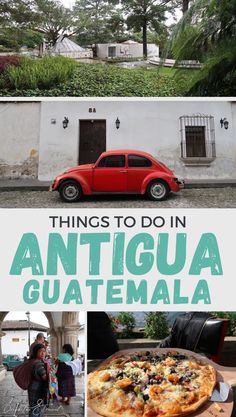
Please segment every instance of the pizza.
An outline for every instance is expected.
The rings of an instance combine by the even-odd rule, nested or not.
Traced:
[[[95,371],[88,376],[88,405],[97,413],[106,417],[178,417],[195,411],[211,397],[216,381],[216,372],[213,366],[202,359],[192,356],[191,352],[185,354],[177,351],[163,351],[159,349],[150,351],[139,351],[119,353],[109,358]]]

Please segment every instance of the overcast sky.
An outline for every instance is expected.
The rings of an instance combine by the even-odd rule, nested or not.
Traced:
[[[75,3],[75,0],[60,0],[62,4],[66,7],[72,8]],[[181,11],[179,9],[177,12],[177,19],[180,19],[182,15]],[[168,22],[168,25],[172,24],[173,23],[174,23],[172,16],[167,22]]]
[[[73,4],[74,6],[75,0],[61,0],[61,3],[66,7],[72,8]]]
[[[30,312],[30,321],[46,326],[48,326],[48,322],[46,317],[44,313],[40,312]],[[5,320],[27,320],[27,316],[26,316],[25,312],[9,312],[6,317]],[[85,317],[84,316],[84,312],[80,312],[79,315],[79,320],[80,324],[84,324]]]

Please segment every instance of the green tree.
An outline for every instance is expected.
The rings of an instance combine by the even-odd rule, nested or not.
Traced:
[[[149,43],[153,43],[159,46],[160,52],[160,56],[163,50],[164,51],[165,51],[167,47],[169,36],[168,30],[166,26],[164,24],[163,26],[158,32],[158,33],[154,31],[148,31],[147,34],[147,42]],[[138,42],[141,42],[142,44],[142,32],[138,32],[140,33],[133,33],[131,38]]]
[[[42,33],[45,37],[47,41],[54,45],[59,37],[61,35],[70,33],[73,26],[73,17],[71,11],[63,6],[59,1],[53,0],[1,0],[0,7],[0,24],[2,28],[8,28],[13,30],[18,28],[21,29],[29,29],[33,31]]]
[[[234,96],[236,93],[236,0],[196,0],[194,1],[177,26],[173,35],[172,46],[174,53],[176,59],[200,59],[203,64],[202,70],[197,73],[193,80],[192,86],[189,91],[189,95],[227,95]]]
[[[167,18],[167,12],[174,13],[176,9],[177,3],[175,0],[120,0],[123,5],[124,12],[127,17],[126,21],[127,23],[128,29],[132,29],[136,32],[142,31],[143,55],[146,59],[147,55],[147,38],[148,30],[158,33],[163,30],[163,26]]]
[[[112,37],[111,24],[112,19],[116,13],[115,6],[117,0],[110,1],[106,0],[77,0],[73,9],[73,12],[76,23],[75,24],[79,43],[88,45],[106,42],[110,41]]]
[[[13,49],[17,51],[23,46],[27,46],[29,48],[35,48],[43,42],[43,37],[40,33],[32,31],[28,29],[14,28],[7,28],[5,29],[0,29],[0,47],[2,47],[6,49]]]
[[[132,334],[133,330],[135,326],[135,318],[132,312],[122,312],[118,314],[117,319],[122,326],[124,326],[123,335],[125,337],[129,338]]]
[[[119,10],[114,10],[114,11],[108,21],[108,27],[110,35],[109,34],[109,39],[110,41],[121,42],[127,40],[128,36],[125,25],[125,19],[121,11]]]
[[[169,333],[169,325],[167,319],[166,313],[162,312],[150,312],[146,314],[145,321],[145,327],[144,332],[146,337],[154,339],[161,339],[166,337]]]
[[[192,0],[182,0],[181,3],[182,9],[182,13],[184,14],[188,11],[191,1]]]
[[[71,10],[63,6],[59,1],[53,0],[35,0],[35,4],[37,8],[37,18],[36,25],[35,29],[40,32],[44,34],[48,42],[53,45],[58,41],[59,36],[64,35],[70,35],[73,31],[73,16]]]
[[[9,27],[16,28],[29,28],[37,19],[37,12],[35,9],[35,5],[34,0],[1,0],[0,5],[0,26],[3,28]]]
[[[230,336],[236,336],[236,313],[234,312],[211,312],[211,315],[216,317],[219,318],[227,319],[229,320],[229,324],[228,333],[226,333]]]

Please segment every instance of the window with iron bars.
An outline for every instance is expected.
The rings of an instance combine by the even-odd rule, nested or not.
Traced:
[[[214,160],[216,156],[215,141],[215,137],[214,120],[213,116],[199,115],[194,115],[190,116],[181,116],[180,119],[181,147],[181,158],[185,161],[189,161],[195,164],[210,162]]]

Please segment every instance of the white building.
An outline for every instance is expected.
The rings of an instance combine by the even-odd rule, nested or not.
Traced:
[[[5,320],[2,325],[2,330],[5,334],[2,340],[2,354],[16,354],[22,357],[26,356],[29,349],[29,342],[28,338],[30,333],[30,344],[34,342],[38,333],[43,333],[46,339],[47,335],[48,328],[37,323],[29,322],[29,324],[27,320],[18,320],[20,321],[12,320]]]
[[[97,57],[101,59],[124,58],[143,58],[143,44],[130,40],[124,42],[120,43],[116,43],[98,44],[96,46],[96,51]],[[159,47],[154,44],[147,44],[147,53],[148,57],[159,57]]]
[[[30,332],[32,337],[31,342],[33,342],[37,333],[42,332],[46,334],[48,339],[50,342],[51,356],[56,357],[61,351],[63,345],[67,343],[71,344],[75,352],[80,355],[85,355],[85,337],[84,326],[81,325],[79,321],[79,312],[67,312],[44,312],[49,324],[48,328],[44,326],[32,324],[34,328]],[[0,312],[0,381],[3,379],[6,373],[2,363],[3,358],[2,357],[3,354],[21,354],[25,357],[25,353],[28,349],[28,322],[24,323],[20,321],[21,324],[12,326],[5,318],[9,312]],[[41,330],[35,330],[36,327]],[[27,323],[27,331],[25,328]],[[78,345],[78,340],[79,342],[79,348]]]
[[[80,163],[94,162],[102,151],[112,149],[135,149],[147,151],[174,170],[176,174],[188,180],[195,179],[236,179],[236,102],[228,101],[186,99],[182,100],[138,100],[130,99],[126,100],[112,99],[95,100],[86,99],[28,102],[0,102],[1,145],[0,168],[0,178],[37,178],[41,180],[50,180],[56,175]],[[121,122],[118,130],[116,126],[117,118]]]

